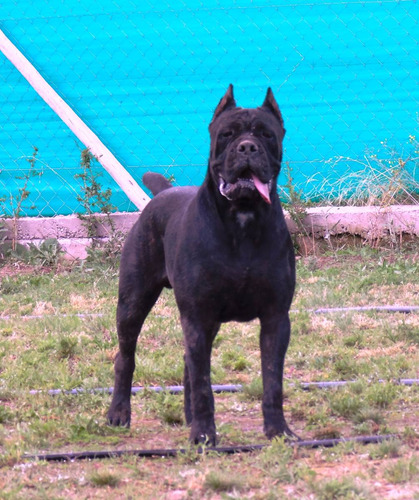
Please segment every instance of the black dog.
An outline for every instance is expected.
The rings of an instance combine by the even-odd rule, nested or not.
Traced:
[[[269,88],[263,105],[255,109],[237,108],[231,84],[215,111],[210,127],[211,145],[208,173],[201,187],[174,187],[159,174],[147,173],[143,180],[156,196],[146,207],[127,238],[121,260],[117,324],[120,350],[115,362],[115,388],[112,403],[108,413],[108,422],[113,425],[130,426],[130,392],[135,363],[134,356],[138,336],[144,320],[164,287],[173,287],[180,314],[185,342],[184,398],[186,422],[191,426],[190,441],[215,443],[214,403],[210,378],[210,360],[212,344],[221,323],[231,321],[248,321],[259,317],[261,325],[260,340],[264,392],[263,399],[264,432],[268,438],[283,434],[293,436],[284,418],[282,381],[284,360],[290,336],[289,312],[295,285],[295,261],[293,248],[277,193],[277,180],[282,160],[282,143],[285,131],[281,114],[272,92]]]

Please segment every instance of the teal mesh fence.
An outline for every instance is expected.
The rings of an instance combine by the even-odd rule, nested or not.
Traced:
[[[201,1],[161,0],[103,1],[3,0],[0,12],[0,28],[59,94],[100,138],[139,183],[144,171],[155,170],[174,177],[176,184],[199,184],[204,179],[209,149],[208,125],[214,109],[229,83],[234,83],[237,105],[251,107],[262,104],[268,85],[272,88],[284,116],[286,129],[284,161],[292,170],[293,181],[306,197],[317,199],[351,193],[365,183],[366,176],[371,175],[376,186],[390,175],[401,175],[399,158],[408,159],[402,173],[414,187],[418,185],[417,150],[414,137],[417,132],[419,90],[418,5],[415,0],[387,1],[273,2],[265,0],[209,0]],[[0,200],[0,213],[11,215],[16,209],[24,188],[27,196],[20,205],[20,214],[47,216],[72,213],[82,210],[76,196],[80,191],[80,152],[84,147],[62,121],[42,100],[6,57],[0,53]],[[112,204],[122,211],[136,210],[111,177],[97,164],[103,189],[112,188]],[[29,174],[34,146],[38,149],[34,175]],[[278,182],[285,186],[286,177],[283,171]]]

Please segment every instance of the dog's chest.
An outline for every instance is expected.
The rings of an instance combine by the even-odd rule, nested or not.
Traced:
[[[265,261],[255,256],[251,257],[251,253],[243,249],[236,254],[225,255],[223,259],[217,259],[213,261],[214,265],[201,270],[206,277],[202,281],[202,286],[205,290],[208,302],[216,303],[220,315],[219,319],[223,322],[232,320],[247,321],[258,316],[268,298],[276,295],[274,291],[278,286],[278,276],[269,261]]]
[[[245,229],[248,225],[253,223],[255,219],[255,216],[253,212],[249,211],[241,211],[236,213],[236,221],[238,225],[241,230]]]

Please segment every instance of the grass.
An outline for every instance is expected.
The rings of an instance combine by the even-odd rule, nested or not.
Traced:
[[[229,474],[223,471],[211,471],[205,476],[204,486],[203,484],[205,490],[209,490],[220,493],[221,492],[228,492],[239,491],[244,489],[243,482],[237,477],[233,477]]]
[[[117,475],[111,472],[104,470],[106,471],[99,471],[95,472],[91,475],[89,479],[93,486],[101,487],[105,487],[107,486],[112,487],[116,487],[120,481]]]
[[[356,158],[344,157],[334,157],[324,163],[328,172],[338,171],[338,167],[346,166],[347,172],[342,174],[337,178],[330,175],[320,182],[320,172],[315,173],[312,178],[307,180],[307,185],[316,185],[307,195],[307,198],[319,201],[323,204],[362,206],[379,206],[384,207],[396,204],[418,205],[419,201],[419,183],[417,177],[419,142],[415,136],[409,136],[410,154],[406,156],[390,149],[386,143],[382,143],[381,154],[366,153],[363,157]],[[288,186],[289,196],[292,199],[296,189]]]
[[[417,378],[419,316],[371,312],[352,312],[323,315],[307,312],[318,307],[397,304],[418,305],[419,259],[414,250],[401,253],[365,248],[303,258],[298,261],[298,286],[292,314],[293,333],[285,365],[285,412],[291,428],[304,439],[395,433],[399,439],[376,445],[343,444],[332,449],[294,450],[280,439],[268,444],[263,435],[258,323],[223,325],[213,349],[212,383],[244,385],[242,394],[216,394],[216,419],[221,445],[265,443],[269,446],[259,452],[232,456],[198,455],[193,447],[180,457],[148,460],[131,457],[61,464],[23,461],[22,454],[61,451],[187,447],[188,430],[184,423],[182,396],[144,391],[132,397],[133,416],[131,429],[110,428],[104,421],[111,396],[100,393],[48,396],[47,389],[97,388],[113,386],[113,360],[117,350],[115,323],[117,271],[103,266],[58,268],[57,272],[24,266],[19,272],[0,273],[0,498],[136,498],[141,491],[141,498],[383,498],[393,489],[404,498],[414,498],[418,466],[415,458],[418,436],[416,417],[419,408],[418,387],[394,384],[398,378]],[[183,383],[183,340],[173,293],[165,291],[146,322],[138,344],[134,385],[170,385]],[[300,383],[321,380],[355,380],[342,388],[304,390]],[[31,395],[30,390],[42,391]]]
[[[385,477],[391,482],[397,484],[405,483],[413,481],[417,484],[419,483],[418,476],[419,478],[419,469],[417,457],[413,457],[410,459],[400,459],[396,462],[388,466],[385,471]]]
[[[367,489],[357,484],[357,482],[352,478],[348,477],[343,479],[333,479],[321,482],[313,488],[319,500],[324,500],[347,499],[354,498],[367,500],[371,497]]]

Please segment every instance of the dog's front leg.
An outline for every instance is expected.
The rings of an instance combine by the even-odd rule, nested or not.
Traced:
[[[277,313],[266,318],[261,318],[261,333],[260,337],[262,368],[263,385],[264,389],[262,406],[264,421],[264,431],[266,436],[270,439],[279,435],[284,435],[290,437],[297,437],[289,428],[285,420],[283,412],[283,372],[285,356],[288,347],[290,335],[290,325],[289,316],[287,312],[282,313]]]
[[[218,331],[219,325],[204,325],[197,321],[193,321],[183,316],[182,315],[181,320],[185,341],[185,375],[184,379],[185,389],[185,413],[187,424],[191,425],[190,437],[190,441],[196,444],[201,443],[216,444],[216,432],[214,418],[214,400],[211,385],[210,370],[211,362],[210,362],[213,339]]]

